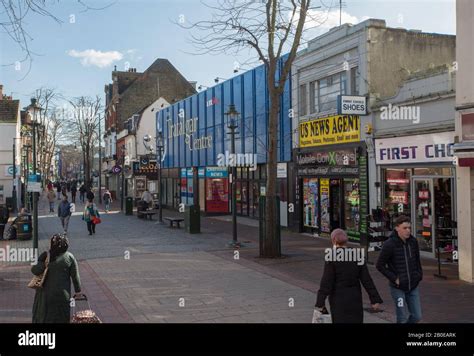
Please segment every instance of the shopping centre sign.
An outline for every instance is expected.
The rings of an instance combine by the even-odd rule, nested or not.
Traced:
[[[360,141],[360,117],[356,115],[337,115],[335,116],[327,117],[300,123],[299,128],[299,147],[308,147],[343,143],[358,142]]]
[[[188,147],[190,151],[195,150],[207,149],[212,147],[212,135],[197,137],[196,133],[198,129],[198,117],[185,120],[185,114],[184,109],[180,109],[178,116],[178,122],[173,125],[173,120],[169,119],[167,121],[168,137],[168,141],[178,137],[185,136],[185,142]]]

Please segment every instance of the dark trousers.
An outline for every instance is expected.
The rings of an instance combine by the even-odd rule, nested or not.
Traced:
[[[84,202],[85,193],[81,192],[80,194],[80,198],[81,202]]]
[[[72,192],[71,194],[72,198],[72,203],[75,203],[76,197],[76,192]]]
[[[95,233],[95,226],[96,226],[92,221],[88,221],[90,222],[87,222],[87,227],[90,234]]]

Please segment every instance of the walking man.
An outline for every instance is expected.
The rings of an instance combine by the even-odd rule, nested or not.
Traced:
[[[85,197],[86,189],[84,184],[83,183],[80,187],[79,191],[80,193],[80,198],[81,202],[85,203]]]
[[[68,200],[67,194],[63,194],[63,199],[59,205],[58,208],[58,216],[61,220],[62,225],[64,230],[64,233],[67,233],[68,227],[69,222],[71,214],[71,205]]]
[[[397,323],[418,323],[422,318],[420,298],[418,285],[423,277],[418,243],[415,237],[411,236],[411,226],[410,219],[406,216],[402,215],[395,219],[395,230],[384,244],[381,251],[377,262],[376,267],[390,282],[390,289],[396,308]]]
[[[71,185],[71,191],[72,203],[75,203],[76,198],[77,190],[76,182],[74,180]]]

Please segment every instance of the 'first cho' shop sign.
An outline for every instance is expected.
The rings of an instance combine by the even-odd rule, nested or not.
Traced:
[[[376,161],[377,164],[422,163],[431,162],[454,162],[454,156],[453,150],[454,140],[454,132],[444,132],[435,134],[423,135],[419,135],[381,139],[375,139]]]

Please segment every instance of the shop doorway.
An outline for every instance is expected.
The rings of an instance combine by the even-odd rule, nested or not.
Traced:
[[[412,206],[413,235],[416,237],[421,251],[435,255],[435,251],[439,247],[445,251],[455,249],[456,241],[456,230],[454,204],[454,181],[453,177],[414,177],[412,180],[413,187]]]
[[[342,179],[331,179],[330,182],[329,207],[331,231],[338,228],[343,228],[343,217],[342,208],[343,190]]]

